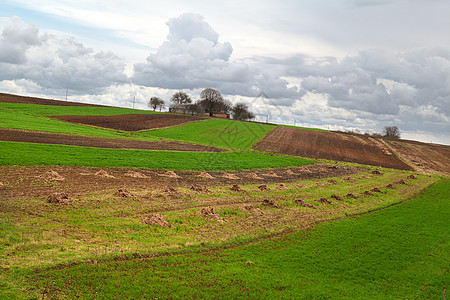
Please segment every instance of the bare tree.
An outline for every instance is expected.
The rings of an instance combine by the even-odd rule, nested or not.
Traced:
[[[248,105],[247,105],[243,103],[236,103],[232,108],[231,113],[232,111],[232,118],[236,120],[250,120],[255,118],[256,117],[255,114],[250,111],[249,110]]]
[[[192,103],[192,101],[190,97],[187,93],[180,91],[178,91],[172,95],[171,100],[175,105],[180,104],[188,104]]]
[[[165,105],[163,100],[157,97],[151,97],[151,98],[148,104],[151,108],[155,111],[157,107],[159,107],[161,112],[161,110]]]
[[[383,136],[387,137],[396,138],[400,138],[401,135],[400,132],[399,128],[396,126],[385,126],[383,130]]]
[[[203,108],[211,117],[215,113],[228,113],[231,108],[231,103],[223,98],[219,91],[211,88],[206,88],[201,92],[200,97],[200,101],[198,102]]]

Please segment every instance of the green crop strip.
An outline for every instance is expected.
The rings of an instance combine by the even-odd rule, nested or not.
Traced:
[[[63,165],[70,166],[74,165],[98,167],[136,167],[162,169],[195,170],[227,170],[260,168],[294,166],[312,163],[313,160],[294,157],[265,155],[251,152],[229,152],[219,153],[164,151],[123,150],[73,146],[40,144],[13,142],[0,142],[0,165]]]

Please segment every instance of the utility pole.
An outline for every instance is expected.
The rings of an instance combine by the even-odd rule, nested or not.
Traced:
[[[68,89],[66,89],[65,101],[67,101],[68,93]]]
[[[133,104],[133,110],[135,106],[135,97],[134,95]]]

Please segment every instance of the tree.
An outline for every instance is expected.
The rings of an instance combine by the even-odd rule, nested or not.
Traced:
[[[175,105],[184,104],[188,104],[192,103],[192,101],[189,95],[184,92],[180,91],[178,91],[172,95],[171,100],[174,104]]]
[[[164,106],[165,107],[164,101],[161,99],[157,97],[151,97],[151,98],[148,104],[151,108],[155,111],[157,107],[159,107],[161,112],[161,110]]]
[[[211,117],[215,113],[229,113],[231,109],[231,102],[223,98],[219,91],[211,88],[206,88],[201,92],[200,97],[200,101],[198,102],[203,108]]]
[[[385,126],[383,130],[383,136],[387,137],[396,138],[400,138],[400,131],[398,127],[396,126]]]
[[[255,118],[256,117],[254,113],[251,112],[246,104],[242,103],[236,103],[232,108],[231,110],[232,114],[232,118],[236,120],[250,120]]]

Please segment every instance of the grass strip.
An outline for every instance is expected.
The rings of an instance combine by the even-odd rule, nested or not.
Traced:
[[[61,145],[39,144],[16,142],[6,142],[0,141],[0,165],[52,165],[104,167],[136,167],[173,170],[230,170],[295,166],[313,163],[313,160],[294,157],[268,155],[251,152],[232,152],[216,153],[196,152],[166,151],[126,150]]]
[[[241,247],[223,250],[163,256],[149,259],[117,260],[95,264],[81,264],[70,267],[45,270],[28,274],[30,283],[39,291],[46,291],[49,297],[84,298],[139,298],[146,294],[156,298],[182,299],[187,298],[261,298],[314,299],[319,298],[340,299],[344,298],[369,299],[397,299],[428,298],[441,299],[443,287],[449,282],[450,230],[450,207],[449,203],[450,181],[443,180],[414,199],[383,210],[338,221],[323,224],[310,231],[299,232]]]

